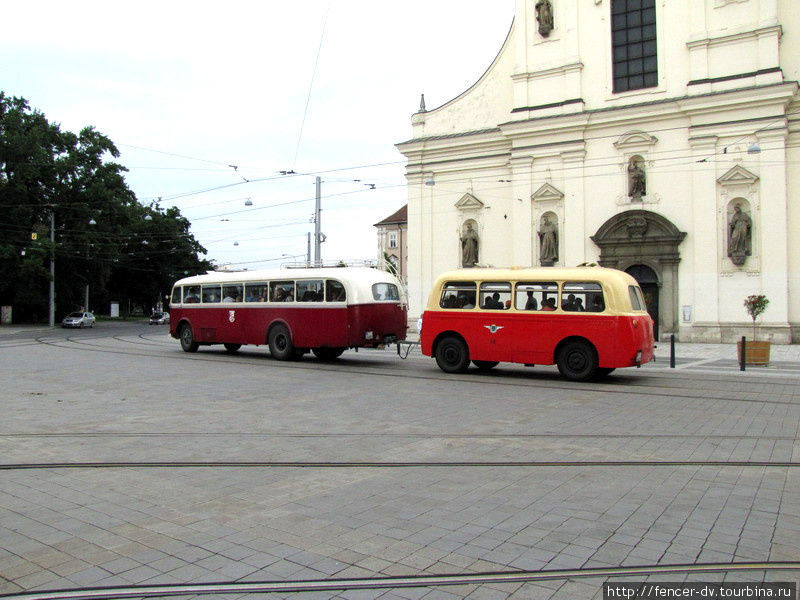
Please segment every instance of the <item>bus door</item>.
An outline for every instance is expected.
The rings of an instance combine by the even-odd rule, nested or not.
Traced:
[[[513,341],[517,335],[514,320],[510,311],[512,299],[512,287],[510,282],[484,282],[480,284],[478,299],[478,306],[480,310],[472,312],[473,320],[473,325],[470,337],[470,357],[476,360],[497,361],[512,361]]]
[[[516,286],[514,302],[516,311],[513,344],[513,361],[528,364],[550,364],[552,360],[552,352],[555,343],[558,315],[554,314],[557,310],[558,298],[558,284],[554,282],[531,282],[519,282]]]

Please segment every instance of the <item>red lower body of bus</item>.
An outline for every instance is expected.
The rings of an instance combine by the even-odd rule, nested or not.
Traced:
[[[401,305],[386,303],[336,307],[278,306],[251,307],[247,306],[170,307],[170,335],[179,339],[182,326],[192,327],[193,339],[201,345],[222,344],[267,345],[270,328],[281,323],[288,328],[294,348],[328,348],[374,347],[397,340],[405,340],[407,323],[407,310]]]
[[[599,368],[610,369],[642,365],[654,359],[653,321],[648,315],[622,316],[586,314],[500,312],[454,311],[424,311],[420,341],[422,354],[429,356],[435,355],[435,346],[447,333],[462,337],[467,346],[470,360],[493,362],[508,362],[526,364],[549,365],[557,363],[559,352],[565,342],[571,340],[584,340],[596,350]]]

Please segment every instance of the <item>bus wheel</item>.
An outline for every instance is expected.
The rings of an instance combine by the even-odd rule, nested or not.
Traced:
[[[557,362],[558,370],[564,378],[574,381],[589,381],[596,377],[598,370],[598,361],[597,354],[593,347],[587,343],[582,341],[572,341],[564,345],[559,354]]]
[[[334,360],[343,354],[346,348],[339,348],[322,347],[318,348],[313,348],[312,353],[319,359],[323,361],[330,361]]]
[[[284,325],[276,325],[270,332],[268,342],[271,355],[278,360],[291,360],[296,358],[295,348],[292,342],[290,333]]]
[[[192,329],[188,323],[181,326],[180,333],[180,342],[182,349],[186,352],[196,352],[200,345],[194,341]]]
[[[225,343],[224,346],[227,352],[232,354],[237,352],[241,347],[241,344],[229,343]]]
[[[440,369],[448,373],[461,373],[467,370],[470,361],[467,347],[463,340],[454,336],[449,336],[444,338],[438,343],[436,351],[436,361]]]
[[[473,360],[472,363],[476,367],[481,371],[488,371],[490,370],[499,364],[499,361],[483,361]]]

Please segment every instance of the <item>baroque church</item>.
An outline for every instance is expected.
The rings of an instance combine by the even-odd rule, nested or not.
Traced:
[[[423,103],[412,119],[413,137],[397,146],[407,159],[408,201],[408,290],[412,323],[421,314],[435,278],[443,271],[484,266],[574,266],[588,261],[626,271],[640,281],[661,340],[673,333],[682,341],[729,342],[754,331],[743,304],[746,296],[764,293],[771,303],[759,322],[758,338],[780,343],[800,342],[800,15],[793,0],[517,0],[514,20],[503,46],[486,73],[470,88],[440,107],[427,110]]]

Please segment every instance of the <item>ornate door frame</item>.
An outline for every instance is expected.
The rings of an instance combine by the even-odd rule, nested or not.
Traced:
[[[659,281],[659,330],[662,337],[678,332],[679,317],[678,312],[678,265],[681,259],[678,247],[685,237],[687,233],[679,231],[671,221],[656,213],[644,210],[630,210],[616,215],[605,222],[591,238],[600,249],[599,265],[624,270],[638,264],[646,265],[654,271]]]

